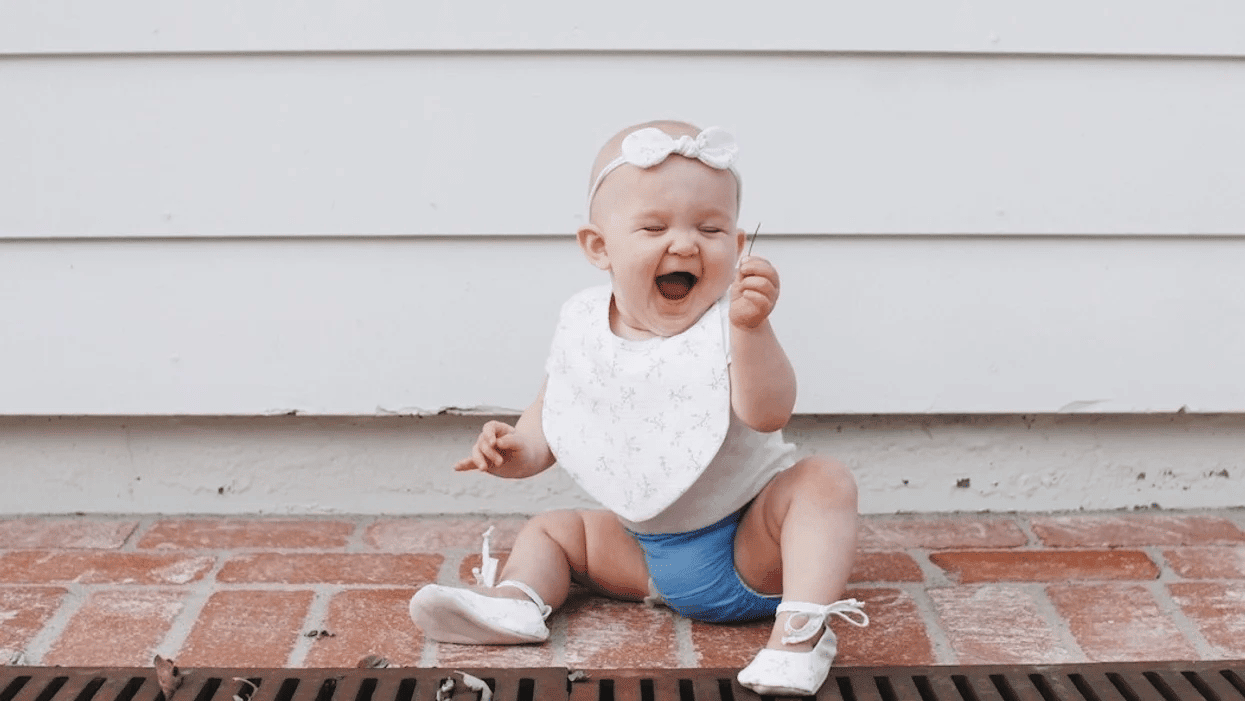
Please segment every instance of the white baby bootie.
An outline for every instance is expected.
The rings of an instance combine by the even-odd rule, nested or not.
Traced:
[[[496,586],[517,588],[529,597],[530,601],[508,598],[491,597],[468,590],[433,584],[423,587],[412,597],[409,607],[411,618],[427,637],[437,641],[465,644],[512,644],[544,642],[550,636],[545,621],[552,611],[535,591],[525,584],[514,580],[506,580]]]
[[[862,610],[864,603],[854,599],[847,599],[827,605],[822,605],[799,602],[782,602],[777,609],[778,613],[792,613],[785,623],[782,643],[793,644],[808,641],[824,628],[823,634],[812,650],[805,652],[796,652],[766,648],[761,650],[749,665],[742,670],[737,677],[740,684],[760,694],[777,695],[814,695],[824,682],[837,652],[837,637],[827,624],[829,615],[836,615],[859,627],[868,626],[869,618]],[[804,616],[804,622],[797,627],[793,622]]]
[[[552,610],[532,588],[518,580],[506,580],[494,586],[499,560],[491,555],[490,539],[494,529],[491,525],[482,536],[481,567],[472,569],[477,585],[484,587],[513,587],[524,593],[530,600],[491,597],[468,590],[433,584],[423,587],[412,598],[409,605],[410,616],[429,638],[437,641],[465,644],[512,644],[545,642],[550,634],[545,622]]]

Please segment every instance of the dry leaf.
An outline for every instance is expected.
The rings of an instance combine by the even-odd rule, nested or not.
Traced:
[[[154,659],[157,680],[166,700],[171,699],[176,690],[182,685],[184,678],[174,661],[163,657],[157,654]]]
[[[360,660],[356,665],[356,668],[388,668],[393,665],[387,658],[377,655],[368,655]]]
[[[451,701],[455,684],[453,677],[447,677],[441,681],[437,689],[435,697],[435,701]]]
[[[465,686],[479,693],[479,701],[492,701],[492,691],[484,681],[478,678],[460,671],[454,672],[461,676]]]
[[[242,696],[241,691],[233,696],[233,701],[248,701],[258,690],[258,686],[253,682],[248,679],[234,677],[233,680],[245,684],[250,687],[250,689],[246,696]]]

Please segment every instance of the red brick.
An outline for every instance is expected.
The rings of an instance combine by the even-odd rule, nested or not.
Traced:
[[[849,581],[854,583],[863,582],[921,582],[925,579],[919,566],[908,554],[891,552],[863,552],[858,554]]]
[[[1181,577],[1189,579],[1245,579],[1245,546],[1228,547],[1181,548],[1165,551],[1164,556],[1172,570]]]
[[[378,589],[373,590],[349,590],[339,593],[331,600],[324,628],[334,635],[314,639],[303,666],[310,667],[353,667],[368,654],[386,657],[395,666],[410,667],[419,666],[424,642],[423,636],[408,615],[408,602],[416,589]]]
[[[746,623],[730,624],[716,624],[692,621],[691,626],[691,635],[698,665],[702,667],[736,667],[741,668],[749,663],[759,650],[767,643],[773,624],[773,619],[765,619]]]
[[[673,620],[675,615],[666,608],[654,608],[638,603],[616,601],[594,596],[578,596],[570,599],[560,612],[567,617],[566,665],[578,668],[610,668],[643,667],[671,668],[678,666]]]
[[[183,648],[175,657],[181,667],[285,667],[300,635],[313,596],[311,591],[246,591],[232,590],[215,592],[205,605]]]
[[[526,521],[527,517],[497,517],[493,518],[430,518],[392,519],[375,522],[365,531],[364,540],[367,545],[378,550],[393,552],[424,553],[438,553],[451,549],[480,550],[482,543],[482,535],[491,526],[495,528],[489,542],[492,550],[510,549],[518,532]]]
[[[931,588],[928,593],[959,664],[971,665],[1020,664],[1051,664],[1083,661],[1080,654],[1062,642],[1056,630],[1042,614],[1038,602],[1024,588],[1004,585],[986,585],[977,587]]]
[[[1245,543],[1245,533],[1232,522],[1224,518],[1170,514],[1119,514],[1115,515],[1041,517],[1031,519],[1031,525],[1034,532],[1047,546],[1081,548],[1130,547],[1152,545],[1170,546],[1185,545],[1215,545]]]
[[[138,521],[86,518],[48,518],[31,517],[0,520],[0,547],[8,549],[29,549],[60,548],[83,549],[116,549],[121,547],[137,527]]]
[[[461,645],[445,643],[435,643],[435,657],[437,666],[456,669],[464,667],[522,668],[545,667],[554,666],[552,645],[548,643],[526,645]]]
[[[1156,579],[1160,571],[1144,552],[1116,550],[1105,551],[951,551],[931,553],[930,560],[948,572],[951,578],[961,583],[1016,581],[1035,581],[1149,579]]]
[[[174,619],[183,609],[183,593],[171,590],[144,589],[140,590],[111,590],[96,592],[74,616],[53,647],[41,662],[46,665],[73,666],[145,666],[150,664],[157,647],[163,641]]]
[[[1230,659],[1245,659],[1245,582],[1184,582],[1168,585],[1173,599],[1181,608],[1187,617],[1196,624],[1207,641],[1218,649],[1222,657]]]
[[[68,590],[58,587],[2,587],[0,593],[0,664],[5,663],[16,652],[23,651],[30,641],[47,623],[60,607]]]
[[[1145,586],[1136,584],[1101,583],[1092,585],[1076,584],[1056,584],[1047,587],[1048,595],[1089,660],[1093,662],[1199,659],[1198,653],[1167,615],[1161,612],[1153,596]]]
[[[482,561],[482,557],[480,553],[475,553],[465,556],[462,560],[458,568],[458,584],[476,585],[476,581],[472,569],[480,566]],[[509,551],[492,551],[491,556],[498,559],[497,568],[497,582],[502,581],[501,574],[508,559]]]
[[[256,583],[311,584],[315,583],[417,586],[434,581],[443,559],[440,555],[374,554],[355,554],[333,553],[317,554],[295,553],[257,553],[234,557],[225,564],[217,576],[217,581],[229,583]]]
[[[199,580],[215,563],[215,558],[210,556],[196,556],[174,553],[150,553],[80,550],[62,551],[45,551],[17,551],[0,556],[0,582],[22,583],[73,582],[84,584],[104,584],[180,585]]]
[[[867,628],[859,628],[835,619],[832,625],[838,637],[838,654],[836,664],[842,666],[905,665],[930,665],[936,662],[925,623],[916,604],[906,592],[890,588],[864,588],[847,590],[846,597],[859,599],[865,603],[864,610],[871,620]]]
[[[932,647],[919,610],[909,595],[896,589],[880,588],[850,590],[846,596],[862,600],[870,620],[869,628],[857,628],[834,617],[830,625],[838,637],[837,666],[886,665],[926,665],[935,663]],[[747,664],[767,642],[773,625],[773,618],[748,623],[723,625],[691,622],[691,635],[699,667],[741,667]]]
[[[345,547],[355,527],[351,522],[308,519],[269,519],[205,518],[201,519],[170,519],[157,522],[141,537],[137,547],[148,549],[229,549],[252,548],[281,549],[340,549]]]
[[[894,550],[912,548],[946,549],[955,548],[1003,548],[1027,545],[1028,538],[1015,522],[1009,519],[966,517],[868,517],[861,520],[858,530],[858,547],[864,550]]]

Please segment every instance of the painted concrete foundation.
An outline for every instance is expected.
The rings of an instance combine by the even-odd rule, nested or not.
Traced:
[[[594,506],[558,468],[522,482],[454,472],[449,467],[468,450],[486,416],[445,415],[424,417],[0,417],[0,464],[3,468],[0,513],[178,513],[357,514],[532,513],[553,508]],[[852,466],[860,487],[862,513],[1087,510],[1142,508],[1215,508],[1245,506],[1245,415],[1122,415],[1078,414],[1022,416],[797,416],[786,433],[804,451],[834,456]]]

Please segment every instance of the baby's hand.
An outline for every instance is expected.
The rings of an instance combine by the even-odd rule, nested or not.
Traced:
[[[524,447],[521,437],[515,433],[514,427],[498,421],[489,421],[484,426],[472,450],[471,456],[460,461],[453,466],[455,471],[479,470],[483,472],[495,472],[504,466],[517,460],[521,460]]]
[[[749,256],[742,259],[736,279],[731,288],[730,319],[732,324],[738,327],[751,329],[759,326],[768,318],[776,303],[779,293],[779,279],[776,269],[764,258]]]

